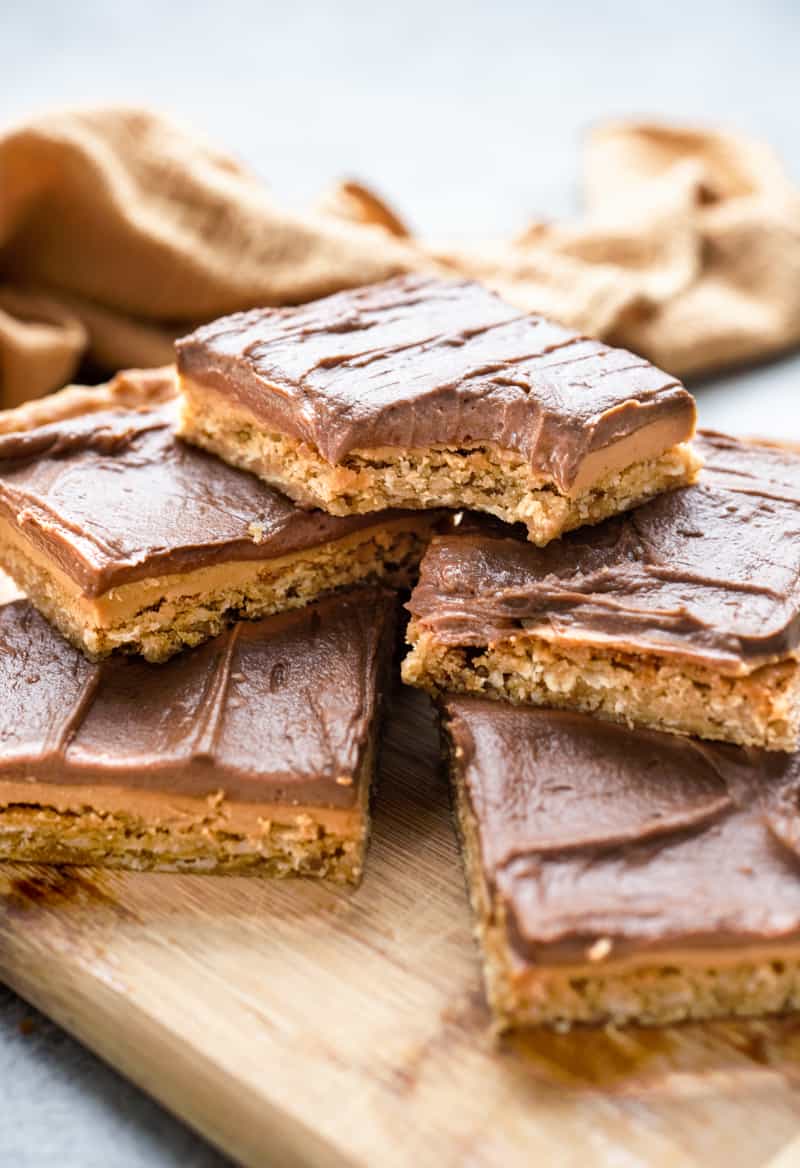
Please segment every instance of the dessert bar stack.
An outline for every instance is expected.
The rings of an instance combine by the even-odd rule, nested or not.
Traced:
[[[178,439],[174,374],[169,372],[122,375],[91,399],[66,391],[32,407],[8,412],[0,430],[0,563],[48,620],[93,660],[120,649],[157,663],[220,632],[238,616],[254,618],[306,604],[317,596],[353,584],[380,579],[397,586],[408,583],[437,516],[428,513],[392,511],[378,516],[333,517],[321,511],[304,511],[275,490]]]
[[[0,686],[10,697],[0,713],[0,852],[12,858],[359,878],[363,861],[378,709],[392,653],[393,589],[413,585],[404,678],[436,697],[447,747],[468,883],[482,941],[488,992],[500,1026],[640,1020],[649,1023],[786,1009],[800,997],[797,738],[800,619],[800,457],[779,448],[706,434],[694,441],[695,402],[681,384],[647,362],[515,309],[472,282],[405,277],[294,308],[254,310],[207,325],[177,343],[178,400],[172,371],[123,375],[95,392],[71,390],[0,418],[0,562],[28,596],[0,608]]]
[[[394,586],[407,585],[437,516],[431,512],[340,518],[300,509],[275,490],[178,440],[175,374],[157,371],[122,375],[98,390],[71,389],[0,416],[0,563],[28,596],[0,608],[0,855],[9,859],[114,865],[144,869],[312,874],[356,881],[362,872],[379,706],[393,652]]]
[[[441,703],[468,875],[484,946],[488,989],[501,1024],[640,1021],[646,1023],[782,1011],[800,1004],[800,766],[796,752],[800,714],[800,456],[790,450],[703,433],[695,445],[706,463],[697,483],[540,549],[499,528],[469,521],[430,544],[411,602],[410,651],[403,665],[405,681],[427,688]]]

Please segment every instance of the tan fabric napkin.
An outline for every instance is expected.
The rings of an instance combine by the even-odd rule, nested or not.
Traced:
[[[729,134],[639,123],[604,125],[591,132],[586,148],[586,216],[577,223],[533,223],[520,238],[501,244],[449,252],[411,238],[400,219],[375,195],[355,182],[337,186],[312,212],[292,212],[278,205],[256,175],[164,118],[139,110],[104,109],[47,115],[0,135],[0,405],[6,407],[56,388],[71,379],[84,357],[101,370],[169,361],[173,336],[200,321],[255,304],[292,304],[409,269],[426,268],[471,274],[498,288],[511,300],[643,353],[679,376],[764,356],[800,341],[800,197],[769,148]]]
[[[22,595],[12,580],[4,573],[0,571],[0,605],[6,604],[13,600],[18,599]]]

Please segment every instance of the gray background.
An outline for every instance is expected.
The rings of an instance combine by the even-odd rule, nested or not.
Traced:
[[[672,0],[667,4],[562,0],[476,4],[461,0],[409,0],[391,5],[355,0],[280,3],[141,0],[134,4],[79,0],[0,0],[0,115],[5,122],[58,103],[115,101],[163,107],[248,161],[287,202],[305,203],[339,175],[359,177],[379,186],[417,230],[441,240],[513,234],[532,216],[569,214],[579,209],[580,139],[587,125],[609,116],[648,114],[729,125],[771,141],[800,181],[800,4],[795,0]],[[173,1165],[202,1168],[225,1164],[221,1157],[9,992],[0,988],[0,1168],[134,1168]],[[697,386],[702,422],[734,431],[771,433],[800,439],[800,357],[792,357]]]

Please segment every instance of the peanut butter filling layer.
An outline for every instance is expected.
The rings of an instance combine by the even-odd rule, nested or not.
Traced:
[[[176,832],[197,831],[204,829],[227,832],[248,838],[253,844],[269,836],[273,826],[283,830],[295,828],[302,832],[323,832],[342,837],[359,837],[364,825],[363,808],[326,808],[313,803],[289,805],[277,802],[241,803],[226,800],[223,789],[201,797],[124,786],[82,785],[0,780],[0,808],[38,808],[51,810],[65,816],[80,816],[87,812],[96,814],[99,819],[121,815],[146,823],[156,831]]]

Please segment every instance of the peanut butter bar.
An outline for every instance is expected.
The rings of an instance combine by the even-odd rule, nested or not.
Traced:
[[[199,872],[230,872],[274,876],[302,874],[355,882],[360,878],[368,831],[368,796],[374,760],[378,706],[392,654],[394,595],[364,587],[256,622],[243,622],[163,666],[119,656],[92,664],[57,633],[25,599],[0,606],[0,855],[8,860]]]
[[[592,341],[539,316],[523,314],[478,284],[413,276],[343,293],[298,308],[258,310],[234,315],[201,328],[177,343],[177,359],[183,398],[181,432],[188,440],[277,486],[298,503],[340,515],[363,514],[386,508],[471,508],[526,526],[529,540],[543,545],[565,531],[623,511],[656,494],[692,480],[699,464],[688,443],[696,424],[694,400],[678,381],[629,353]]]
[[[382,579],[394,585],[407,585],[437,517],[412,511],[342,518],[300,509],[275,490],[176,438],[174,375],[163,371],[121,375],[110,385],[95,391],[72,389],[0,416],[0,563],[42,613],[93,660],[120,649],[158,662],[217,633],[239,617],[256,618],[303,604],[345,585]]]
[[[573,712],[511,706],[478,698],[456,697],[445,700],[443,710],[467,879],[483,951],[487,992],[500,1029],[543,1024],[566,1028],[574,1023],[665,1024],[691,1019],[772,1014],[800,1007],[800,763],[797,755],[752,751],[644,730],[636,731]]]
[[[403,666],[404,680],[437,693],[453,691],[585,711],[622,722],[776,750],[795,750],[800,726],[800,455],[790,450],[704,432],[697,443],[706,465],[697,484],[661,497],[602,526],[573,534],[541,550],[498,529],[466,523],[452,534],[432,542],[409,606],[412,616],[408,635],[413,647]]]

